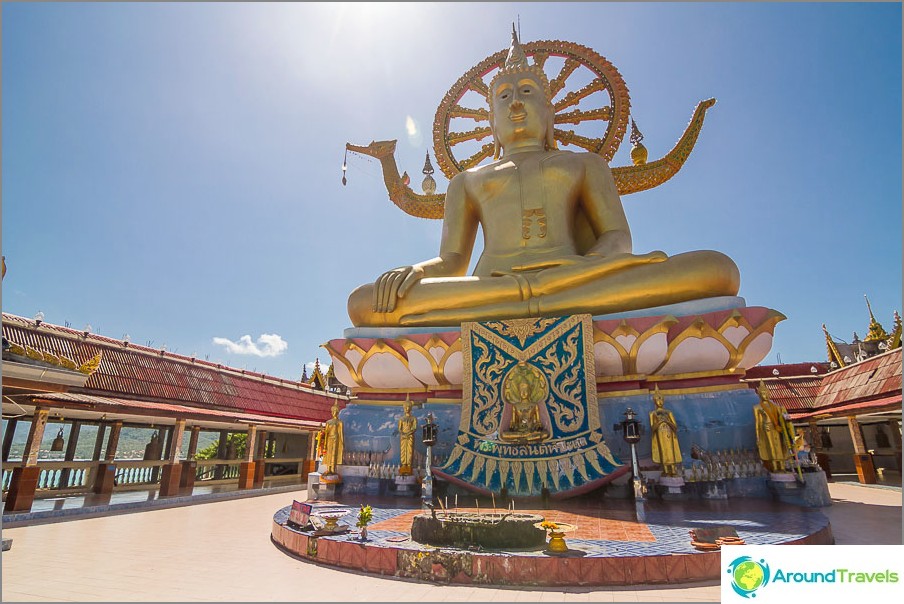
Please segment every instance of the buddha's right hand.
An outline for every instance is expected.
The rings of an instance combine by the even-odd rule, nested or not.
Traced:
[[[387,271],[376,280],[373,290],[373,312],[384,313],[394,312],[398,298],[403,298],[410,288],[424,277],[424,271],[422,267],[416,266],[404,266]]]

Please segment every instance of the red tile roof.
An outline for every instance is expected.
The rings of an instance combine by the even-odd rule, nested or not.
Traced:
[[[773,365],[762,365],[750,368],[746,371],[745,380],[777,377],[773,374],[773,370],[779,370],[779,377],[793,377],[821,375],[826,374],[829,370],[829,364],[825,362],[810,362],[806,363],[800,363]],[[815,367],[818,370],[814,373],[811,369]]]
[[[36,329],[32,320],[3,313],[3,335],[10,341],[68,357],[80,364],[102,352],[103,358],[97,370],[88,380],[84,388],[74,388],[69,392],[117,398],[202,407],[209,409],[322,422],[331,417],[330,407],[336,400],[344,407],[345,398],[312,389],[307,385],[258,373],[235,369],[197,359],[133,344],[60,326],[43,323]]]
[[[811,376],[792,378],[773,377],[770,372],[770,377],[750,382],[750,386],[756,388],[762,380],[772,400],[790,411],[797,409],[809,409],[813,408],[821,388],[821,378],[817,376]]]
[[[893,350],[844,367],[826,375],[823,379],[822,388],[816,400],[816,407],[826,407],[897,395],[900,399],[902,387],[902,348]]]
[[[787,409],[795,420],[826,414],[862,413],[869,410],[882,410],[901,405],[902,379],[902,350],[899,348],[823,375],[826,363],[812,363],[760,366],[747,371],[744,380],[755,389],[761,380],[764,384],[772,399]],[[818,371],[815,375],[810,370],[810,366],[816,366]],[[778,370],[777,377],[772,370]]]
[[[799,420],[828,415],[836,416],[840,415],[861,414],[868,412],[872,413],[886,411],[895,411],[896,409],[900,412],[902,402],[902,398],[900,392],[896,395],[863,401],[857,403],[845,404],[829,408],[821,408],[813,410],[797,411],[789,411],[792,420]]]
[[[65,392],[66,393],[48,393],[34,396],[32,400],[37,403],[47,401],[77,408],[86,406],[95,411],[104,412],[128,413],[132,412],[143,415],[151,414],[171,418],[176,416],[188,419],[251,423],[287,426],[299,428],[318,428],[322,423],[317,421],[283,418],[247,413],[218,410],[184,405],[123,399]]]

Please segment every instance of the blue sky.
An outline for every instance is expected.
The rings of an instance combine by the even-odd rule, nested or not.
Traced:
[[[825,360],[821,323],[847,342],[855,331],[864,337],[868,320],[863,294],[868,294],[877,318],[890,330],[893,310],[901,310],[901,4],[895,3],[530,3],[444,4],[3,3],[2,12],[2,247],[9,269],[3,284],[2,310],[29,317],[42,310],[46,321],[92,331],[240,367],[297,379],[304,363],[329,360],[320,344],[343,335],[348,293],[389,269],[436,255],[441,223],[408,217],[389,202],[376,163],[350,156],[347,187],[340,184],[344,144],[398,138],[397,161],[418,189],[436,107],[458,77],[485,57],[507,47],[511,22],[520,16],[522,40],[569,40],[592,48],[615,64],[630,89],[632,110],[653,160],[670,150],[699,100],[716,97],[693,155],[675,178],[654,190],[623,197],[637,252],[715,249],[731,255],[741,270],[741,292],[749,306],[768,306],[784,313],[768,363]],[[226,340],[241,345],[245,335],[260,355],[231,353]],[[625,140],[611,165],[628,165],[630,144]]]

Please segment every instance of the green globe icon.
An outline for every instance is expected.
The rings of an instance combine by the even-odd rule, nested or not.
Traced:
[[[744,561],[735,568],[733,576],[734,582],[745,591],[752,592],[762,585],[764,581],[764,573],[762,567],[754,561]]]

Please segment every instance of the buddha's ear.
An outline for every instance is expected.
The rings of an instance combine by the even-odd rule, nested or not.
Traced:
[[[494,119],[492,112],[490,112],[489,117],[491,134],[494,140],[494,152],[493,159],[494,161],[500,159],[501,155],[502,148],[497,137],[495,132]]]
[[[555,111],[550,102],[548,109],[548,118],[546,136],[546,148],[549,150],[554,150],[558,149],[557,143],[554,137],[554,127]]]

